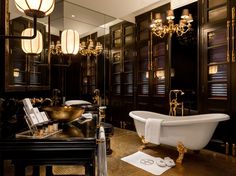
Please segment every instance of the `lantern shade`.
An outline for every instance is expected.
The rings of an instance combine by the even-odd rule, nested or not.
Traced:
[[[41,18],[46,16],[50,14],[54,10],[55,4],[55,0],[15,0],[15,4],[18,10],[25,13],[27,15],[32,17],[36,17]]]
[[[21,42],[22,46],[22,50],[27,54],[38,54],[42,52],[43,46],[42,35],[37,29],[37,34],[35,38],[33,39],[22,39]],[[31,36],[33,33],[33,28],[28,28],[24,30],[21,35],[24,36]]]
[[[78,32],[74,30],[68,29],[69,30],[64,30],[61,35],[61,46],[63,54],[72,54],[76,55],[78,53],[79,49],[80,41]]]

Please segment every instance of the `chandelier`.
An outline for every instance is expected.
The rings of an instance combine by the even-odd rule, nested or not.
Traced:
[[[189,14],[189,10],[188,9],[184,9],[181,16],[181,21],[180,19],[179,24],[174,24],[174,18],[175,18],[173,10],[168,10],[167,13],[167,17],[166,17],[168,24],[166,25],[165,26],[162,22],[161,14],[160,13],[156,13],[155,15],[155,19],[152,20],[152,24],[150,25],[152,32],[153,33],[157,36],[161,38],[165,37],[166,34],[169,34],[170,38],[174,32],[175,33],[179,36],[181,36],[186,33],[191,29],[191,22],[193,22],[193,19],[191,14]]]
[[[52,41],[50,47],[50,51],[52,55],[61,55],[62,54],[61,45],[60,41],[57,41],[55,45],[54,41]]]
[[[90,56],[92,55],[97,56],[102,53],[103,47],[101,43],[99,42],[96,43],[96,46],[94,46],[94,43],[92,39],[89,39],[87,43],[83,41],[83,42],[80,43],[80,49],[79,53],[84,56]]]

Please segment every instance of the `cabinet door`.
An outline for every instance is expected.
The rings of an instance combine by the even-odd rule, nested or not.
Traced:
[[[150,93],[150,89],[149,84],[150,86],[150,81],[149,77],[151,76],[150,73],[150,55],[149,53],[150,49],[149,45],[143,45],[145,46],[140,46],[137,50],[138,55],[137,62],[137,95],[140,96],[148,96]]]
[[[112,54],[112,66],[111,70],[112,68],[112,73],[111,77],[112,81],[112,94],[115,95],[120,95],[121,93],[121,72],[122,68],[121,55],[121,51],[119,50],[115,51],[113,51]]]
[[[201,58],[202,62],[200,66],[202,74],[202,79],[203,83],[200,87],[201,91],[201,96],[204,103],[199,103],[200,107],[200,111],[205,112],[230,112],[230,86],[231,78],[230,74],[231,60],[231,28],[230,23],[231,15],[230,1],[224,0],[209,0],[204,2],[203,15],[204,19],[202,26],[202,49],[203,57]]]
[[[96,59],[98,59],[94,56],[83,56],[79,59],[81,59],[81,64],[82,82],[82,95],[93,94],[93,93],[96,88]]]
[[[150,94],[150,81],[152,76],[151,71],[151,35],[150,30],[151,16],[150,12],[139,17],[136,17],[137,29],[137,60],[136,65],[137,71],[136,69],[137,85],[137,97],[144,96],[148,97]]]
[[[168,108],[168,104],[166,102],[166,93],[168,90],[167,86],[169,81],[169,65],[168,63],[169,61],[168,57],[167,44],[168,41],[166,37],[162,39],[152,34],[150,26],[152,18],[155,16],[155,12],[161,12],[165,13],[165,10],[170,6],[166,5],[161,8],[156,9],[151,12],[136,17],[137,29],[137,61],[136,65],[137,71],[136,70],[137,76],[136,74],[137,80],[137,100],[138,108],[142,108],[144,107],[150,110],[155,111],[160,111],[163,107]]]
[[[134,69],[134,65],[135,57],[134,48],[135,38],[134,25],[132,24],[128,23],[123,25],[123,44],[124,42],[123,49],[123,69],[122,92],[123,96],[133,96],[133,88],[134,80],[133,82],[134,77],[134,73],[133,75]]]
[[[208,108],[204,111],[211,112],[218,111],[225,112],[229,110],[229,79],[230,81],[229,74],[229,49],[227,43],[227,30],[226,26],[211,28],[204,30],[205,47],[204,64],[206,72],[205,77],[206,82],[205,87],[201,88],[206,90],[205,102],[207,102],[205,108]]]
[[[160,41],[153,44],[153,56],[152,60],[153,80],[152,87],[153,85],[153,95],[156,96],[165,96],[166,88],[166,59],[167,61],[166,42],[164,41]]]

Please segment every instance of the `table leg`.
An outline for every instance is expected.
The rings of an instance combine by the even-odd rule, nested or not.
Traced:
[[[53,176],[52,167],[53,166],[46,166],[46,176]]]
[[[33,166],[33,176],[40,176],[40,166]]]
[[[15,176],[25,176],[25,165],[17,163],[15,163]]]
[[[86,163],[88,164],[85,164],[85,176],[94,176],[93,171],[93,166],[92,168],[90,163]]]
[[[0,155],[0,176],[4,176],[4,161],[1,156],[1,153]]]

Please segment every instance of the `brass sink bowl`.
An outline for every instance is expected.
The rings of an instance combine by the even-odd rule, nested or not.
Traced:
[[[60,107],[58,106],[54,106],[50,107],[45,107],[41,109],[46,112],[48,115],[50,119],[57,121],[69,122],[75,120],[75,119],[80,117],[84,112],[84,109],[82,108],[67,106]]]

